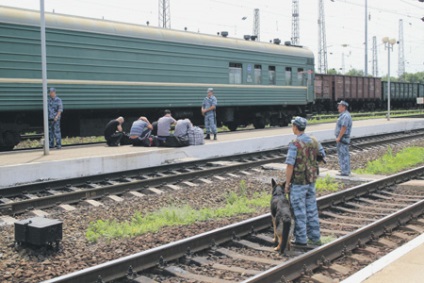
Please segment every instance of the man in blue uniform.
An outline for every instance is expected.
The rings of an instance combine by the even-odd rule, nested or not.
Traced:
[[[342,100],[338,104],[338,111],[340,114],[336,124],[335,132],[337,147],[338,156],[341,176],[349,176],[351,172],[350,165],[350,157],[349,152],[350,136],[352,128],[352,119],[350,114],[347,109],[349,105],[347,102]]]
[[[206,131],[206,135],[205,139],[210,139],[210,133],[212,132],[214,135],[214,140],[217,140],[216,116],[216,114],[217,100],[213,93],[213,88],[208,88],[207,93],[207,97],[204,98],[202,105],[201,111],[204,116],[204,120]]]
[[[54,147],[54,140],[56,140],[56,148],[61,150],[61,136],[60,121],[61,115],[63,111],[63,107],[62,100],[56,96],[56,89],[52,87],[49,91],[48,108],[49,131],[49,147],[52,148]]]
[[[309,243],[313,245],[320,245],[320,228],[316,198],[315,182],[319,174],[319,170],[317,158],[319,154],[325,159],[325,153],[321,144],[313,137],[307,136],[304,132],[308,121],[302,117],[296,117],[292,121],[292,129],[296,137],[289,145],[289,147],[285,164],[287,164],[286,173],[286,183],[285,192],[290,194],[290,201],[294,216],[295,223],[294,232],[294,239],[293,244],[303,246],[307,244],[307,239],[309,239]]]

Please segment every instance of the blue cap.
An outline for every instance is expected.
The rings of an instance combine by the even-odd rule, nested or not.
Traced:
[[[51,87],[49,91],[50,92],[56,92],[56,89],[53,87]]]
[[[213,88],[209,88],[208,87],[207,92],[213,92],[214,91]]]
[[[338,105],[342,105],[348,107],[349,105],[346,101],[342,100],[338,103]]]
[[[297,126],[301,128],[306,128],[307,122],[307,120],[305,118],[298,116],[296,117],[292,120],[291,121],[292,124]]]

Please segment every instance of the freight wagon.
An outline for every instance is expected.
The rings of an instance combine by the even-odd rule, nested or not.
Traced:
[[[279,39],[269,43],[227,37],[226,31],[216,35],[206,35],[185,31],[179,31],[100,20],[46,13],[47,73],[49,87],[55,87],[64,104],[62,123],[62,135],[100,135],[106,122],[119,115],[126,117],[128,125],[141,114],[152,120],[157,119],[165,109],[171,109],[175,118],[190,118],[196,125],[203,122],[200,109],[207,88],[212,87],[218,99],[217,122],[234,130],[239,126],[253,123],[257,129],[267,125],[287,125],[293,115],[305,115],[314,102],[314,57],[311,51],[304,47],[281,44]],[[40,16],[37,11],[0,7],[0,119],[3,129],[21,130],[42,125],[42,95],[41,77]]]
[[[315,93],[315,100],[314,111],[321,112],[335,111],[337,103],[341,100],[345,100],[349,102],[351,111],[364,111],[383,110],[387,108],[388,89],[386,81],[381,81],[381,78],[337,75],[316,74],[314,83]],[[395,109],[400,108],[405,109],[417,107],[416,102],[416,97],[423,97],[424,84],[397,82],[391,82],[391,108]]]

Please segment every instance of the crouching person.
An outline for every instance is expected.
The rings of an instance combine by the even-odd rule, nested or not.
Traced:
[[[128,135],[124,132],[123,131],[122,124],[124,123],[124,119],[123,117],[119,117],[110,121],[109,121],[105,128],[104,133],[104,137],[108,146],[113,146],[126,145],[130,144]]]
[[[161,146],[174,147],[180,147],[187,146],[189,145],[189,141],[188,132],[191,127],[192,129],[192,124],[190,120],[186,118],[187,119],[180,119],[176,121],[174,133],[175,134],[167,136],[166,142]]]
[[[139,119],[133,122],[130,132],[129,137],[133,146],[150,146],[155,145],[156,140],[154,138],[151,134],[153,127],[152,125],[146,117],[141,116]]]

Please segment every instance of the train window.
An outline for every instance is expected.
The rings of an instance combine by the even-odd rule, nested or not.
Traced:
[[[299,85],[306,85],[306,78],[305,73],[303,68],[298,68],[297,75],[297,80]]]
[[[229,84],[241,84],[242,82],[242,64],[240,63],[229,63]]]
[[[275,85],[276,83],[276,77],[275,70],[276,70],[275,66],[270,66],[268,67],[269,73],[268,71],[269,77],[269,84],[271,85]]]
[[[254,65],[254,83],[257,84],[261,84],[262,69],[261,65]]]
[[[292,68],[290,67],[286,67],[285,71],[286,85],[291,85],[292,83]]]

